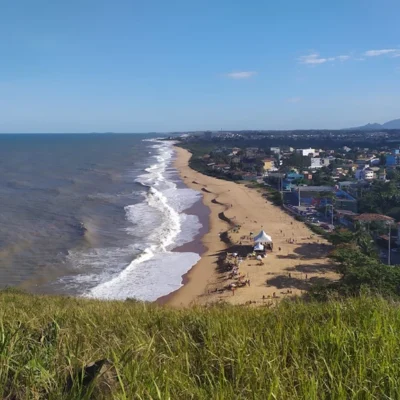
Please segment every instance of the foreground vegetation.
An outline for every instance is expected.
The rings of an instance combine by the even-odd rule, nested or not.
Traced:
[[[330,301],[323,303],[285,302],[272,309],[264,308],[254,309],[226,306],[203,309],[177,310],[131,302],[109,302],[57,297],[43,297],[3,291],[0,295],[0,399],[84,399],[95,398],[136,399],[370,399],[397,398],[400,385],[400,337],[400,310],[397,304],[375,297],[363,296],[340,301]],[[110,360],[108,368],[90,382],[81,370],[91,362],[102,359]]]

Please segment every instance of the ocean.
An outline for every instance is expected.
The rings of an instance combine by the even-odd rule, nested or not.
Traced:
[[[56,293],[108,299],[136,298],[140,300],[153,301],[178,289],[181,285],[183,275],[199,260],[202,249],[200,238],[206,228],[208,210],[201,202],[201,193],[185,187],[173,166],[174,152],[171,142],[157,140],[148,135],[91,134],[21,135],[0,135],[0,288],[15,286],[36,293]]]

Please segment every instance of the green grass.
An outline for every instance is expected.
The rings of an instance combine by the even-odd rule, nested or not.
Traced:
[[[92,361],[104,358],[112,360],[116,369],[117,380],[112,393],[103,397],[118,399],[359,399],[399,399],[400,377],[400,310],[397,304],[378,298],[366,297],[323,303],[285,302],[272,309],[225,306],[203,309],[177,310],[133,302],[106,302],[71,298],[36,296],[3,291],[0,295],[0,399],[73,399],[102,398],[99,394],[92,395],[93,384],[85,393],[79,376],[74,378],[72,389],[65,389],[67,379],[77,370]]]

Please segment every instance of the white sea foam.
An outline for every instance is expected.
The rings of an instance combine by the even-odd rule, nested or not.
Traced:
[[[116,253],[114,249],[104,249],[98,250],[104,253],[103,263],[96,260],[93,255],[85,255],[93,258],[93,262],[98,265],[96,276],[79,275],[76,279],[86,283],[91,281],[97,284],[84,295],[91,297],[116,299],[135,298],[143,300],[154,300],[175,290],[181,286],[181,278],[201,257],[195,253],[188,253],[170,252],[174,247],[191,241],[201,227],[199,219],[195,216],[181,213],[199,200],[200,194],[190,189],[178,187],[172,178],[172,171],[169,167],[172,161],[174,152],[170,143],[156,141],[152,146],[156,152],[155,163],[146,168],[144,173],[138,176],[135,181],[143,185],[147,189],[143,196],[143,202],[125,207],[126,219],[133,224],[127,229],[127,233],[132,236],[133,243],[131,248],[120,249],[113,263],[111,255]],[[129,264],[121,265],[130,251],[134,258]]]

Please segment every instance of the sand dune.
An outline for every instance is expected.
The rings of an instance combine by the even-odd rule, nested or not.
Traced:
[[[296,220],[280,208],[269,203],[257,190],[248,188],[243,185],[206,176],[191,169],[188,165],[190,152],[177,147],[177,159],[175,164],[186,184],[193,189],[201,191],[204,204],[210,208],[210,230],[202,239],[207,250],[199,261],[185,277],[186,285],[168,297],[167,304],[175,306],[187,306],[193,304],[206,304],[212,302],[226,301],[235,304],[242,304],[250,302],[260,305],[275,301],[284,297],[299,295],[308,289],[313,282],[337,279],[326,256],[330,248],[325,239],[313,234],[305,224]],[[230,283],[227,273],[219,272],[218,260],[222,254],[240,249],[246,244],[249,251],[253,242],[242,238],[251,232],[258,233],[262,228],[274,239],[274,251],[269,254],[261,266],[256,260],[245,260],[240,266],[240,272],[250,280],[250,285],[236,290],[234,294],[229,290],[221,291],[223,287]],[[237,233],[231,229],[236,225],[241,225]],[[287,243],[292,239],[296,243]]]

